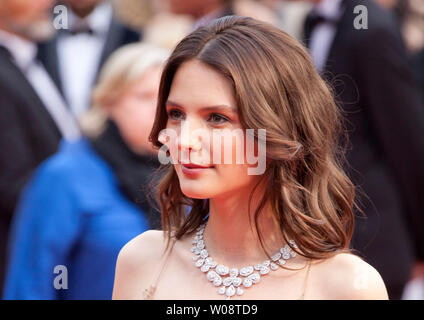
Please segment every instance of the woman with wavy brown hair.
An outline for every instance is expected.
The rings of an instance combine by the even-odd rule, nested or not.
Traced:
[[[349,244],[353,229],[354,187],[341,168],[338,137],[342,130],[339,113],[329,88],[316,72],[304,48],[284,32],[268,24],[249,18],[231,16],[215,20],[212,24],[197,29],[180,42],[167,62],[162,75],[155,121],[150,138],[157,148],[166,173],[159,186],[159,197],[164,231],[148,231],[129,242],[121,251],[117,262],[113,299],[353,299],[387,299],[386,288],[378,272],[349,251]]]

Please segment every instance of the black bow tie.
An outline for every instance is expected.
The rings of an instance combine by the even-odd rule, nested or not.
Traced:
[[[331,24],[335,26],[339,22],[337,19],[328,17],[318,14],[314,12],[311,12],[307,17],[304,24],[304,37],[306,46],[309,47],[310,38],[311,38],[313,30],[319,25],[323,23],[327,23]]]
[[[61,29],[61,31],[68,34],[73,36],[81,34],[85,34],[92,35],[94,34],[93,28],[92,30],[89,26],[85,26],[81,27],[75,27],[71,29]]]
[[[314,28],[320,24],[325,23],[329,23],[334,25],[337,24],[338,20],[333,18],[327,17],[320,14],[314,13],[312,13],[308,15],[305,23],[313,30]]]

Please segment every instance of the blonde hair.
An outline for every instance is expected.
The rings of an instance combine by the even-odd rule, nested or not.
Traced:
[[[99,135],[103,131],[106,120],[108,116],[105,107],[115,102],[126,90],[131,84],[142,76],[146,71],[152,67],[164,64],[169,55],[167,50],[145,43],[135,43],[123,46],[112,54],[101,70],[97,83],[92,93],[91,102],[91,108],[83,114],[79,121],[82,132],[86,135],[91,137]]]

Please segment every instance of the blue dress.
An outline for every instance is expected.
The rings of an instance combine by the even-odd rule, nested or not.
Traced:
[[[84,138],[76,142],[62,142],[59,152],[41,165],[22,195],[12,226],[9,244],[9,264],[4,291],[4,299],[111,299],[116,262],[119,251],[128,241],[148,229],[148,223],[143,212],[123,195],[118,188],[117,182],[111,169],[106,162],[95,153],[89,141]],[[63,269],[55,270],[55,266],[66,266],[67,276]]]

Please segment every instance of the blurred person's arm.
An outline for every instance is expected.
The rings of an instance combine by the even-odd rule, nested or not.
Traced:
[[[62,290],[54,287],[54,278],[61,275],[61,273],[54,274],[54,268],[59,265],[63,265],[68,268],[69,255],[76,241],[78,234],[81,230],[80,225],[80,217],[77,213],[77,205],[69,186],[68,179],[72,179],[72,175],[63,171],[60,163],[52,163],[48,161],[39,168],[30,184],[25,188],[14,218],[9,242],[10,257],[4,291],[4,299],[59,299]],[[71,287],[72,283],[67,284]]]
[[[362,101],[366,101],[371,110],[364,110],[369,113],[371,120],[371,129],[375,131],[379,143],[390,164],[394,176],[400,182],[402,194],[407,204],[405,217],[415,243],[417,260],[424,261],[424,212],[423,208],[424,200],[424,108],[421,95],[407,60],[406,51],[400,37],[395,29],[388,28],[361,30],[356,31],[365,33],[355,52],[359,92],[363,93]]]

